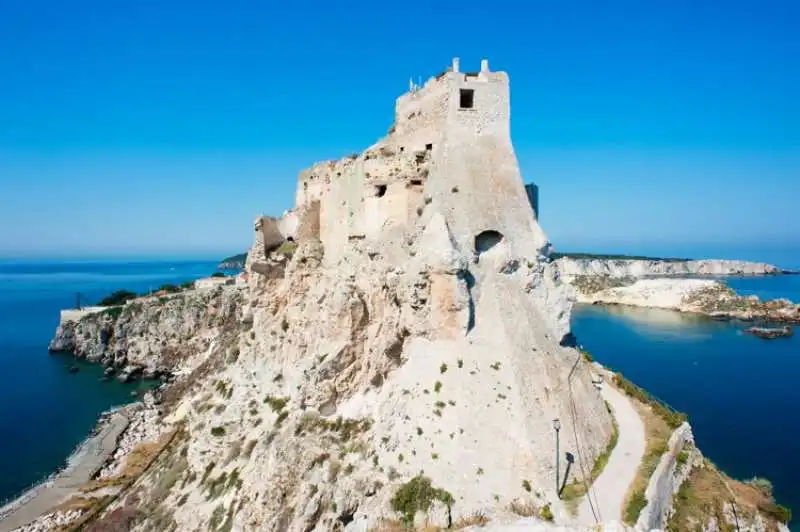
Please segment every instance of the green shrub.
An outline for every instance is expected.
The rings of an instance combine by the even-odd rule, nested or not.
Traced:
[[[408,482],[400,486],[391,500],[391,505],[393,510],[401,514],[404,522],[408,526],[413,525],[414,519],[417,512],[427,512],[435,501],[439,501],[450,508],[454,502],[453,496],[445,490],[433,487],[429,478],[421,475],[417,475]]]
[[[754,487],[769,497],[772,497],[773,493],[773,486],[770,480],[760,477],[754,477],[744,482]]]
[[[123,306],[119,305],[121,306],[113,306],[104,310],[101,314],[109,316],[113,318],[116,318],[120,316],[123,310]]]
[[[194,281],[186,281],[182,283],[181,282],[180,288],[186,290],[194,288]]]
[[[636,490],[631,496],[629,501],[624,510],[624,522],[630,524],[634,524],[638,519],[641,512],[647,504],[647,500],[644,493],[644,490]]]
[[[267,395],[263,402],[269,405],[273,411],[277,413],[281,411],[285,407],[289,400],[289,397],[278,397]]]
[[[171,293],[175,293],[180,291],[182,289],[178,286],[173,284],[164,284],[159,287],[157,291],[165,291]]]
[[[522,485],[524,490],[531,493],[532,489],[530,482],[527,480],[523,480]]]
[[[554,516],[551,509],[549,502],[540,509],[539,516],[544,520],[550,522],[554,522]]]
[[[685,450],[681,450],[676,457],[676,462],[679,467],[683,466],[688,460],[689,453]]]
[[[782,523],[787,524],[791,519],[792,514],[790,509],[783,505],[775,503],[767,503],[769,504],[760,505],[758,509],[770,517]]]
[[[114,306],[121,305],[130,300],[137,298],[139,296],[134,292],[126,290],[118,290],[100,300],[98,304],[100,306]]]
[[[211,430],[211,434],[216,437],[220,437],[224,435],[225,435],[225,431],[224,427],[220,426],[216,426],[218,427],[213,427]]]

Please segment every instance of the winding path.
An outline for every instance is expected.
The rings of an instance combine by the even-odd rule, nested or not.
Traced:
[[[129,419],[121,413],[117,412],[103,426],[98,433],[85,441],[69,459],[67,467],[52,478],[38,485],[4,507],[0,508],[0,532],[8,532],[25,525],[50,512],[56,506],[65,500],[80,486],[88,482],[103,465],[116,448],[118,439],[129,423]]]
[[[586,495],[579,506],[576,524],[587,526],[594,525],[597,521],[604,522],[621,521],[625,496],[636,475],[637,470],[644,456],[646,441],[644,423],[627,397],[608,383],[603,383],[601,395],[610,405],[618,425],[618,441],[605,468],[590,489],[594,511]]]

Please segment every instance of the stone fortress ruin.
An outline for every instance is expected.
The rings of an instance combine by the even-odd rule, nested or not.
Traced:
[[[461,72],[457,58],[449,69],[397,98],[394,121],[387,134],[360,154],[316,164],[299,174],[294,207],[281,217],[259,217],[247,264],[255,340],[262,350],[271,341],[278,356],[257,363],[280,368],[282,378],[299,404],[325,418],[371,419],[368,439],[379,463],[410,477],[422,470],[436,483],[452,489],[461,513],[508,504],[524,481],[540,488],[543,497],[555,501],[553,419],[560,419],[571,441],[562,443],[585,464],[591,464],[606,445],[613,429],[610,415],[581,355],[568,345],[572,291],[561,282],[549,256],[551,244],[537,222],[536,187],[524,185],[511,139],[509,76],[504,72],[492,72],[484,59],[479,72]],[[387,507],[393,488],[360,503],[356,518],[369,525]],[[280,249],[288,241],[297,247],[289,260]],[[584,476],[574,469],[572,479]]]
[[[504,236],[533,232],[533,239],[511,239],[517,254],[534,257],[544,250],[545,237],[533,222],[538,211],[538,189],[533,183],[523,187],[510,137],[509,79],[505,72],[492,72],[485,58],[479,72],[460,72],[459,58],[454,58],[450,69],[428,80],[422,87],[410,82],[410,90],[396,99],[395,121],[386,136],[359,155],[353,155],[337,161],[321,161],[299,175],[295,206],[280,218],[264,216],[256,220],[257,231],[266,253],[286,241],[297,242],[304,239],[318,239],[323,243],[327,263],[335,263],[349,242],[360,239],[391,238],[427,222],[425,212],[442,212],[452,232],[459,236],[458,248],[475,252]]]

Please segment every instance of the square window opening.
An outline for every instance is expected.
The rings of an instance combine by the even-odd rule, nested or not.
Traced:
[[[473,108],[474,102],[474,89],[460,89],[460,108],[465,109],[469,109]]]

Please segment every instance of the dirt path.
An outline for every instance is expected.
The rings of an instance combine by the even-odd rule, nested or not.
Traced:
[[[0,509],[0,532],[8,532],[25,525],[48,513],[72,494],[76,488],[89,481],[94,474],[99,470],[116,448],[118,438],[128,425],[129,419],[121,413],[114,413],[108,422],[104,424],[99,433],[86,440],[70,458],[67,467],[53,478],[33,488],[15,500]]]
[[[587,526],[600,522],[621,522],[624,499],[630,485],[633,481],[644,454],[646,442],[644,424],[628,398],[606,382],[602,389],[602,396],[610,405],[618,425],[618,441],[605,468],[590,489],[591,505],[588,497],[584,497],[579,507],[576,524]]]

